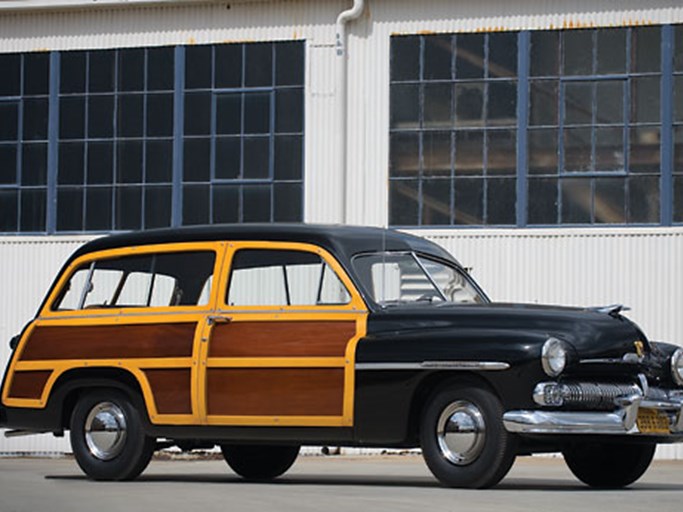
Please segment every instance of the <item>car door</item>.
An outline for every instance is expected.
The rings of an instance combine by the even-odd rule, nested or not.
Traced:
[[[367,312],[359,293],[338,262],[326,251],[314,245],[298,243],[240,242],[229,244],[226,259],[228,272],[224,275],[216,312],[208,320],[209,329],[200,354],[204,374],[200,388],[203,398],[205,422],[212,425],[353,426],[354,368],[356,343],[365,333]]]

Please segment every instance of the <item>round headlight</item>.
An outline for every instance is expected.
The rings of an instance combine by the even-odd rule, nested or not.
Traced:
[[[556,338],[550,338],[543,344],[541,355],[543,369],[548,376],[552,377],[556,377],[561,374],[565,367],[567,360],[567,351],[563,342]]]
[[[671,371],[673,379],[679,386],[683,386],[683,349],[679,347],[673,354],[671,358]]]

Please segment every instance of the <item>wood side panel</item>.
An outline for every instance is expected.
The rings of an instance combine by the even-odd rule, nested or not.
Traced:
[[[191,399],[191,369],[148,369],[143,371],[148,380],[152,391],[157,411],[160,414],[192,414]]]
[[[348,341],[357,333],[355,321],[343,321],[250,321],[216,325],[212,332],[209,350],[209,357],[344,357]]]
[[[45,371],[18,371],[14,373],[8,395],[10,398],[33,399],[40,399],[42,395],[43,390],[48,379],[53,372],[49,370]]]
[[[91,326],[39,326],[34,329],[21,355],[20,360],[95,359],[147,358],[160,357],[191,357],[196,326],[193,321],[183,323],[173,323]]]
[[[344,369],[320,369],[316,368],[290,369],[276,368],[278,369],[209,369],[207,377],[208,403],[208,415],[261,416],[342,416],[343,410]]]

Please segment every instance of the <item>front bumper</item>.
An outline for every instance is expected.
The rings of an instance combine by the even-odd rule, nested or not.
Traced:
[[[534,410],[515,410],[506,412],[503,416],[503,422],[506,430],[513,433],[532,434],[589,434],[612,435],[668,436],[679,437],[683,436],[683,393],[670,394],[666,392],[666,398],[661,397],[662,393],[651,393],[647,390],[647,396],[636,386],[632,393],[615,399],[616,408],[612,411],[580,411]]]

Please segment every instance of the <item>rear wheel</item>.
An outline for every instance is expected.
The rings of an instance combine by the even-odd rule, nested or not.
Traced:
[[[475,488],[486,488],[497,484],[507,473],[515,460],[516,452],[516,438],[505,430],[502,421],[503,410],[500,401],[492,392],[477,386],[449,386],[433,395],[426,408],[421,419],[420,438],[423,455],[429,468],[442,484],[452,487]]]
[[[285,473],[295,462],[300,450],[300,446],[245,445],[221,445],[221,450],[228,465],[237,474],[248,480],[271,480]]]
[[[617,443],[611,444],[593,443],[587,443],[566,448],[563,452],[563,456],[568,467],[577,478],[591,487],[604,488],[619,488],[627,486],[636,481],[643,475],[648,468],[653,458],[656,447],[655,443],[641,444],[629,444]]]
[[[70,425],[70,440],[76,461],[85,474],[96,480],[130,480],[138,476],[147,467],[155,448],[155,439],[147,437],[144,432],[139,412],[124,393],[113,390],[102,390],[86,394],[78,401],[72,414]]]

